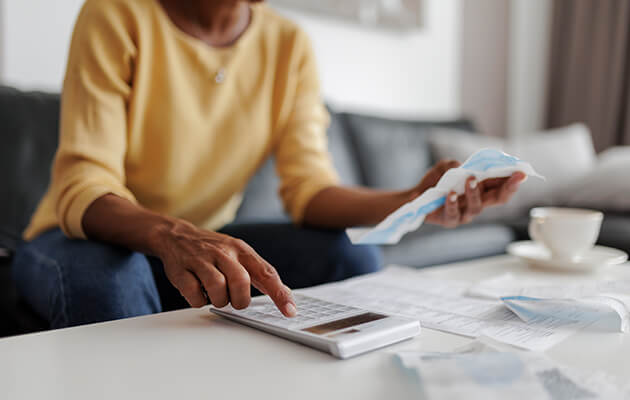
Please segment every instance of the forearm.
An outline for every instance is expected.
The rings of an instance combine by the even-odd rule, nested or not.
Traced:
[[[365,188],[355,188],[336,186],[321,190],[309,203],[304,214],[304,222],[309,225],[327,228],[343,228],[357,226],[377,224],[393,211],[414,198],[415,194],[413,190],[397,191],[383,191]]]
[[[249,246],[243,242],[220,233],[199,229],[186,221],[154,213],[113,194],[109,194],[99,198],[88,207],[82,219],[82,228],[89,238],[116,244],[146,254],[160,257],[167,277],[194,308],[206,305],[209,299],[216,307],[224,307],[230,302],[235,309],[246,308],[250,302],[250,284],[269,295],[282,313],[288,318],[296,315],[296,306],[289,289],[281,281],[275,269],[265,261]]]
[[[129,249],[151,255],[158,255],[159,249],[163,247],[165,235],[189,224],[187,222],[153,212],[134,204],[127,200],[112,194],[108,194],[99,198],[90,205],[83,216],[82,223],[83,229],[88,238],[122,246]]]

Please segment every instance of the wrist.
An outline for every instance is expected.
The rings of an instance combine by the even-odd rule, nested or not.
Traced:
[[[414,189],[409,189],[395,192],[391,192],[388,197],[387,205],[383,209],[383,215],[378,215],[378,220],[374,223],[379,223],[390,214],[399,208],[415,199],[417,196]]]
[[[422,185],[418,185],[408,190],[402,192],[401,195],[404,199],[403,204],[413,201],[413,200],[421,195],[421,194],[426,190],[420,186]]]
[[[153,223],[147,235],[147,245],[151,253],[156,256],[162,258],[163,254],[170,246],[173,243],[176,236],[181,236],[181,233],[186,230],[191,229],[192,225],[185,221],[170,217],[160,216],[158,221]]]

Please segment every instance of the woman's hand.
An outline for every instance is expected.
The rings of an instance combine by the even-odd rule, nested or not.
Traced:
[[[87,236],[92,239],[114,244],[149,255],[157,256],[162,260],[167,277],[193,307],[200,307],[211,301],[216,307],[222,307],[230,303],[237,309],[243,309],[250,304],[250,288],[252,284],[262,292],[270,296],[280,311],[287,317],[296,316],[296,306],[289,288],[282,283],[275,269],[243,241],[221,234],[200,229],[186,221],[158,214],[113,194],[106,194],[93,202],[88,208],[83,216],[82,225]]]
[[[486,207],[507,203],[518,189],[521,182],[525,180],[526,176],[523,172],[516,172],[511,177],[489,179],[479,182],[472,176],[467,179],[466,184],[465,194],[459,196],[454,192],[448,193],[445,205],[425,217],[427,222],[451,228],[471,222],[473,218],[482,212]],[[445,172],[460,165],[458,161],[444,160],[437,163],[423,178],[413,191],[415,198],[431,187],[435,186]]]
[[[193,307],[201,307],[209,301],[216,307],[224,307],[230,302],[235,309],[245,309],[250,303],[250,285],[254,286],[263,293],[269,295],[281,312],[288,317],[295,316],[297,311],[290,289],[282,283],[275,269],[243,241],[223,234],[203,230],[183,221],[176,221],[172,226],[157,235],[156,255],[162,260],[167,277]]]

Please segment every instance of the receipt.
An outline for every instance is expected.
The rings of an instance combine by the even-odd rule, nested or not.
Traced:
[[[558,282],[554,285],[550,277],[545,280],[517,277],[507,273],[481,282],[469,288],[466,293],[478,298],[501,299],[509,309],[525,322],[539,321],[549,319],[571,321],[585,326],[598,321],[596,327],[611,330],[625,332],[630,329],[630,297],[626,294],[630,292],[630,281],[618,280],[604,280],[600,281],[582,280],[571,282]]]
[[[476,341],[464,347],[449,353],[441,352],[425,352],[409,351],[396,353],[395,357],[401,367],[418,378],[419,387],[424,394],[423,398],[434,399],[539,399],[562,400],[587,399],[627,399],[628,389],[621,387],[609,376],[590,373],[558,364],[540,353],[527,353],[513,350],[507,351]]]
[[[509,273],[506,273],[486,279],[468,288],[466,294],[479,298],[494,299],[510,296],[524,296],[544,298],[556,298],[571,299],[596,296],[605,293],[615,293],[619,294],[630,293],[630,280],[609,279],[601,280],[594,280],[590,277],[573,279],[565,275],[557,277],[547,276],[543,279],[518,276]]]
[[[491,178],[507,177],[518,171],[522,172],[529,176],[533,176],[544,179],[541,175],[537,174],[530,164],[515,157],[494,149],[482,149],[475,153],[460,167],[448,170],[441,178],[435,187],[429,189],[412,201],[404,205],[385,218],[380,224],[370,228],[354,228],[345,231],[353,244],[397,244],[404,234],[417,229],[422,225],[426,216],[445,204],[446,196],[452,191],[462,195],[465,191],[465,182],[468,177],[473,176],[480,181]]]

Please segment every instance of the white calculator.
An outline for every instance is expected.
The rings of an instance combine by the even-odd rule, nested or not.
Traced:
[[[210,308],[211,312],[249,326],[329,353],[338,358],[344,359],[386,346],[418,335],[421,329],[419,321],[395,316],[390,316],[326,301],[302,295],[296,294],[294,298],[299,313],[295,318],[287,318],[282,315],[268,296],[255,297],[248,308],[244,310],[236,310],[230,306],[219,309],[215,307]]]

